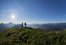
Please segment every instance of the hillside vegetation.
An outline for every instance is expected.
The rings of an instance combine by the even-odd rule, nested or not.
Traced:
[[[9,28],[11,29],[6,29],[8,30],[4,32],[0,32],[0,45],[66,45],[66,30],[62,31],[53,31],[55,32],[51,31],[43,31],[39,29],[27,28]]]

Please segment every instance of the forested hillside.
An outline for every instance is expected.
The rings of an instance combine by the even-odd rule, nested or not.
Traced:
[[[26,28],[12,28],[8,29],[6,31],[2,32],[0,32],[0,45],[66,45],[66,30],[62,31],[44,31],[40,29]]]

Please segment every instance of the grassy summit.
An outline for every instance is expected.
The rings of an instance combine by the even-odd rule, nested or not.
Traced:
[[[40,30],[40,29],[26,28],[10,28],[12,29],[8,29],[8,30],[4,32],[0,32],[0,45],[66,45],[66,31],[65,30],[61,32],[59,31],[54,32],[50,31],[49,32]]]

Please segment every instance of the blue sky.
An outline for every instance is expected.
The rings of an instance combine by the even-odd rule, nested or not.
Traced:
[[[26,22],[30,24],[31,23],[59,23],[66,22],[66,0],[0,0],[0,22],[7,22],[5,23],[10,22],[17,23]],[[13,13],[15,15],[15,19],[12,19],[11,16]]]

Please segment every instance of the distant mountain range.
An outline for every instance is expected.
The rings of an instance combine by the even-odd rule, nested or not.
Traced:
[[[46,24],[33,24],[29,26],[29,27],[42,29],[45,30],[50,30],[54,31],[58,30],[62,30],[66,29],[66,23],[50,23]]]
[[[7,24],[1,23],[0,24],[0,32],[6,30],[8,28],[10,28],[16,25],[14,24],[10,22],[11,23],[5,23]]]
[[[5,27],[10,28],[16,25],[16,24],[9,22],[11,23],[4,24]]]
[[[27,24],[27,27],[37,28],[45,30],[50,30],[54,31],[58,30],[62,30],[66,29],[66,23],[49,23],[47,24]],[[21,28],[21,24],[16,24],[9,22],[11,23],[3,24],[5,23],[0,23],[0,31],[3,31],[7,29],[8,28],[12,28],[10,27],[17,28]]]

